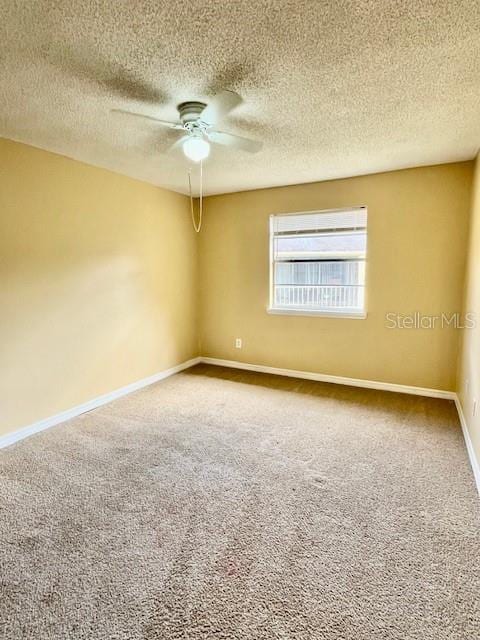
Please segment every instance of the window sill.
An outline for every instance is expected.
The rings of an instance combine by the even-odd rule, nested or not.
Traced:
[[[298,309],[292,308],[271,307],[267,308],[267,314],[280,315],[309,316],[316,316],[333,318],[356,319],[366,319],[367,315],[366,311],[338,311],[320,310]]]

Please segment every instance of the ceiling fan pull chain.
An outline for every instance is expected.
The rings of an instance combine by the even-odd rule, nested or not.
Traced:
[[[203,160],[201,160],[200,163],[200,188],[199,209],[199,223],[198,230],[199,232],[202,224],[203,210]]]
[[[198,226],[195,220],[194,208],[192,191],[191,180],[191,168],[189,168],[188,173],[189,190],[190,198],[190,204],[192,221],[195,232],[199,234],[201,227],[202,223],[203,205],[203,163],[204,162],[200,161],[200,185],[199,208],[199,215]]]

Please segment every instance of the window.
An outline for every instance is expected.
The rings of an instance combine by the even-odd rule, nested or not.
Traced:
[[[365,316],[365,267],[367,236],[367,211],[365,207],[352,209],[331,211],[272,215],[270,219],[271,262],[270,269],[271,292],[270,297],[270,311],[274,313],[309,313],[330,315]]]

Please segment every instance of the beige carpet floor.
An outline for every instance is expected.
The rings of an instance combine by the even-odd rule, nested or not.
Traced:
[[[181,639],[472,640],[480,636],[480,506],[453,402],[199,366],[0,451],[0,637],[4,639],[129,639],[166,640]]]

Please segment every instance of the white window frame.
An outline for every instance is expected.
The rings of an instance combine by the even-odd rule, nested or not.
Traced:
[[[359,205],[355,206],[334,209],[303,211],[290,212],[286,213],[277,213],[269,215],[269,304],[267,308],[267,313],[275,315],[306,316],[316,316],[332,318],[359,319],[367,319],[367,277],[368,271],[367,267],[368,247],[368,230],[366,236],[365,264],[364,305],[363,310],[355,311],[343,311],[324,309],[288,308],[275,306],[274,301],[274,267],[275,263],[274,258],[274,220],[276,216],[293,215],[345,212],[355,209],[363,208],[367,209],[366,205]]]

